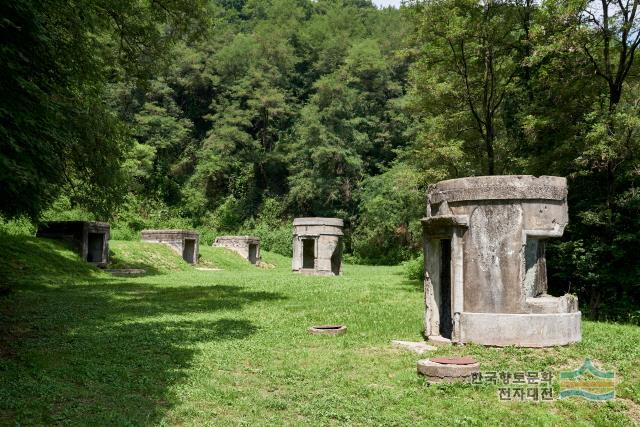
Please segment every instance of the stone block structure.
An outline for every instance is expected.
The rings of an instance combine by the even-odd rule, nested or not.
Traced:
[[[184,260],[190,264],[196,264],[199,256],[199,233],[192,230],[142,230],[141,235],[142,241],[165,244],[170,247],[181,256]]]
[[[37,233],[37,237],[64,240],[71,243],[78,254],[85,260],[90,263],[100,267],[106,266],[108,262],[109,250],[108,242],[110,238],[110,227],[108,223],[92,221],[53,221],[39,225]]]
[[[292,270],[299,273],[319,275],[341,275],[342,252],[343,220],[336,218],[307,217],[294,219],[293,252]]]
[[[255,265],[260,259],[260,238],[253,236],[220,236],[216,238],[213,246],[226,248],[236,252],[242,257],[248,260],[250,263]]]
[[[437,340],[444,338],[453,342],[503,346],[541,347],[573,343],[581,340],[581,314],[578,310],[576,298],[570,295],[552,297],[547,294],[545,243],[547,239],[561,236],[568,221],[567,186],[565,178],[546,176],[482,176],[443,181],[434,185],[428,194],[427,217],[422,218],[425,272],[425,334]]]

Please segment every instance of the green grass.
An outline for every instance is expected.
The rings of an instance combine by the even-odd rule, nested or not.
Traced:
[[[437,350],[439,355],[474,355],[486,370],[564,369],[577,367],[586,356],[595,359],[602,367],[615,369],[621,379],[616,402],[598,403],[575,400],[544,403],[500,403],[494,386],[460,385],[427,385],[415,372],[416,355],[389,347],[392,339],[420,340],[422,299],[420,282],[405,280],[400,267],[345,266],[343,278],[299,276],[290,272],[290,259],[263,252],[264,261],[276,265],[275,269],[257,269],[225,249],[201,247],[202,265],[214,265],[224,271],[200,271],[176,259],[140,278],[115,278],[87,266],[62,245],[40,239],[0,236],[0,275],[11,290],[0,297],[0,424],[165,425],[511,425],[627,425],[640,420],[640,327],[584,321],[583,342],[575,346],[546,349],[486,348],[478,346],[453,347]],[[145,265],[159,249],[138,243],[111,242],[111,248],[120,265]],[[312,336],[305,331],[310,324],[343,323],[349,326],[346,335],[336,337]]]

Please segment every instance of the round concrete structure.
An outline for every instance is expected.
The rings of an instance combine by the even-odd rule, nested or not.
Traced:
[[[577,308],[577,299],[569,294],[558,298],[547,295],[545,244],[547,239],[561,236],[568,221],[566,178],[543,176],[519,176],[487,176],[456,179],[439,182],[430,189],[426,217],[422,219],[425,260],[425,331],[428,336],[441,337],[460,343],[470,342],[487,345],[539,347],[568,344],[581,341],[580,325],[581,315]]]
[[[309,333],[316,335],[322,334],[327,335],[340,335],[346,332],[347,327],[343,325],[319,325],[308,328]]]
[[[341,275],[343,220],[338,218],[306,217],[294,219],[292,270],[303,274],[324,275]]]
[[[417,362],[417,370],[419,374],[424,375],[429,382],[470,382],[473,374],[480,372],[480,364],[474,360],[466,361],[463,363],[452,363],[446,362],[444,363],[436,361],[436,359],[424,359]]]

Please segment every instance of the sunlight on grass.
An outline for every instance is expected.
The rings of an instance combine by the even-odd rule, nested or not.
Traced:
[[[0,298],[1,351],[0,356],[0,424],[29,424],[146,425],[153,424],[208,425],[339,424],[372,425],[472,425],[501,424],[562,425],[578,423],[602,425],[629,425],[640,400],[640,377],[638,373],[640,327],[584,321],[583,342],[575,346],[545,349],[489,348],[474,345],[438,349],[438,355],[474,355],[486,370],[574,369],[586,356],[617,372],[621,381],[616,391],[621,399],[604,404],[576,400],[545,403],[500,403],[493,385],[427,385],[415,372],[416,355],[390,347],[391,339],[421,340],[422,298],[420,282],[405,280],[400,267],[345,266],[343,277],[300,276],[290,272],[290,259],[265,252],[262,257],[277,268],[261,270],[225,249],[201,247],[201,259],[223,271],[199,271],[157,246],[134,242],[112,242],[111,249],[121,265],[140,265],[163,258],[155,273],[137,278],[114,278],[89,267],[63,245],[39,239],[26,239],[22,242],[2,240],[0,269],[14,291]],[[306,327],[323,323],[347,324],[347,334],[335,337],[309,335]],[[21,274],[4,275],[17,269]]]

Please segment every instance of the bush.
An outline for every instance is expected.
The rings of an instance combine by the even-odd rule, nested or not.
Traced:
[[[419,252],[421,244],[421,229],[420,220],[424,212],[424,201],[425,187],[418,172],[406,166],[397,165],[380,175],[365,180],[360,203],[360,216],[355,225],[355,229],[352,237],[354,256],[364,263],[385,264],[392,264],[411,259]]]
[[[9,235],[27,235],[31,236],[35,235],[36,229],[35,225],[26,217],[21,217],[14,219],[10,220],[6,220],[0,215],[0,232]]]
[[[412,260],[406,261],[402,264],[404,271],[405,276],[410,280],[423,280],[424,276],[424,258],[421,256]]]

